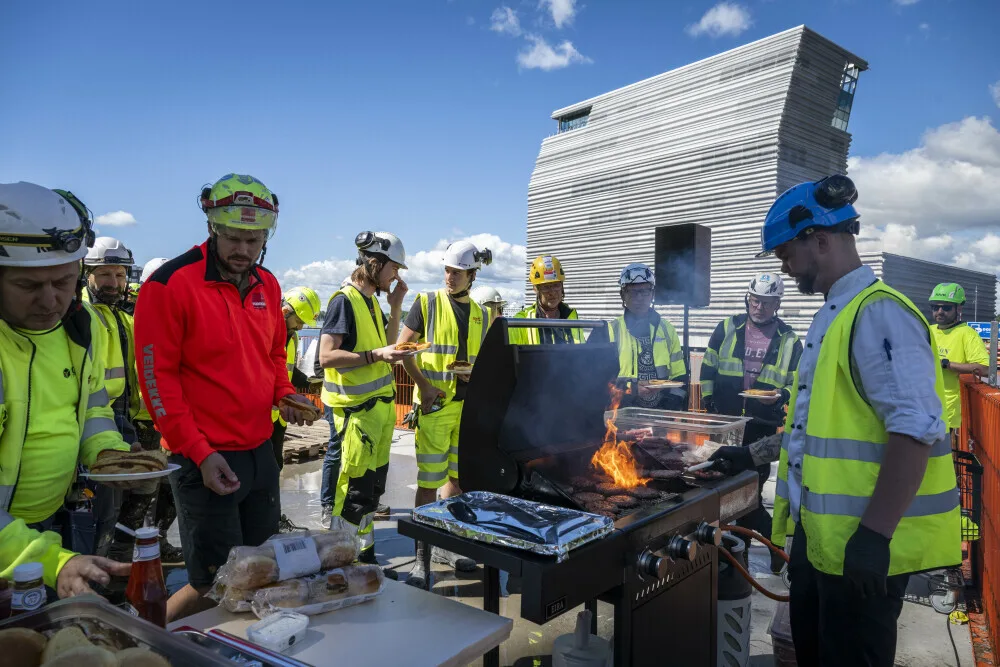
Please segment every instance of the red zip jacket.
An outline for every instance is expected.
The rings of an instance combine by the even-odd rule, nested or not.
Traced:
[[[271,409],[282,397],[295,393],[288,378],[285,346],[286,332],[278,280],[262,266],[251,270],[251,287],[242,301],[237,287],[222,279],[207,242],[162,265],[144,284],[135,311],[135,342],[142,378],[143,400],[163,438],[163,445],[173,453],[187,456],[198,465],[215,450],[252,450],[267,440],[272,432]]]

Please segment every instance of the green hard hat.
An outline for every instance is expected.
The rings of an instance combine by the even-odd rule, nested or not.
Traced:
[[[947,303],[964,304],[966,299],[964,290],[958,283],[944,283],[936,285],[929,299],[930,302],[943,302]]]

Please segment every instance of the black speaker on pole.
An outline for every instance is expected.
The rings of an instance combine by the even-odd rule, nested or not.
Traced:
[[[657,227],[655,231],[655,303],[662,305],[672,304],[693,307],[706,307],[710,304],[711,290],[710,278],[711,272],[711,229],[703,225],[688,223]]]

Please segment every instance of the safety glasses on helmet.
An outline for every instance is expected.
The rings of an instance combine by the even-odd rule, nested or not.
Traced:
[[[233,205],[238,206],[250,206],[263,209],[277,213],[278,209],[277,204],[260,198],[252,193],[244,191],[237,191],[227,196],[217,200],[211,200],[204,196],[201,197],[201,204],[203,209],[219,208]]]

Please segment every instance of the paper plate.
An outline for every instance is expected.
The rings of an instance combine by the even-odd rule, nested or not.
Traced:
[[[178,464],[169,463],[164,470],[139,473],[124,473],[106,474],[80,473],[79,477],[84,477],[96,482],[129,481],[137,481],[153,479],[166,476],[182,467]]]
[[[762,395],[749,394],[745,392],[740,392],[738,395],[745,398],[754,399],[767,399],[776,398],[780,397],[780,392],[776,392],[772,394]]]
[[[466,376],[471,375],[472,368],[468,368],[466,369],[457,369],[447,370],[446,372],[450,373],[457,376]]]
[[[640,381],[639,387],[643,389],[660,391],[683,387],[685,383],[676,381],[669,381],[652,383]]]

